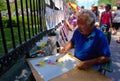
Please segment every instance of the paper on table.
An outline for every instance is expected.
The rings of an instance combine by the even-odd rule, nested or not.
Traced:
[[[57,54],[55,55],[54,55],[42,58],[38,58],[33,60],[30,60],[30,62],[35,69],[38,73],[43,79],[45,81],[47,81],[60,75],[70,70],[74,67],[77,66],[75,65],[79,63],[78,62],[74,60],[74,59],[69,56],[64,56],[64,58],[62,62],[62,64],[56,63],[55,65],[45,64],[43,65],[45,66],[39,67],[34,65],[38,64],[40,61],[49,60],[50,60],[54,62],[56,61],[56,57],[59,55]]]

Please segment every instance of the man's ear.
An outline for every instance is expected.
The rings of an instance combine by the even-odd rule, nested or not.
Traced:
[[[93,21],[90,25],[90,26],[94,26],[95,25],[95,21]]]

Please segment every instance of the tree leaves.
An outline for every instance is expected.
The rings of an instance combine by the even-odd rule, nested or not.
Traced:
[[[0,0],[0,11],[6,10],[7,8],[6,9],[6,4],[5,0]]]

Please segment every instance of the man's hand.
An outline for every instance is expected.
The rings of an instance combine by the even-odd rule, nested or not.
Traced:
[[[60,49],[59,53],[62,54],[66,54],[67,52],[65,48],[64,47],[60,47],[59,51]]]
[[[83,61],[81,62],[77,65],[78,70],[79,69],[86,69],[92,66],[85,61]]]
[[[110,58],[108,57],[100,56],[102,57],[95,58],[93,59],[80,62],[77,66],[79,69],[86,69],[92,66],[97,64],[101,64],[107,62],[111,61],[110,60]]]

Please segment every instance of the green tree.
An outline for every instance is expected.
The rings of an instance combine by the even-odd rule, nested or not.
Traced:
[[[75,3],[76,5],[77,1],[75,0],[65,0],[66,3],[69,2]]]
[[[6,3],[5,0],[0,0],[0,12],[7,9],[6,7]]]
[[[115,5],[112,3],[116,0],[99,0],[98,3],[99,5],[104,4],[108,4]]]

